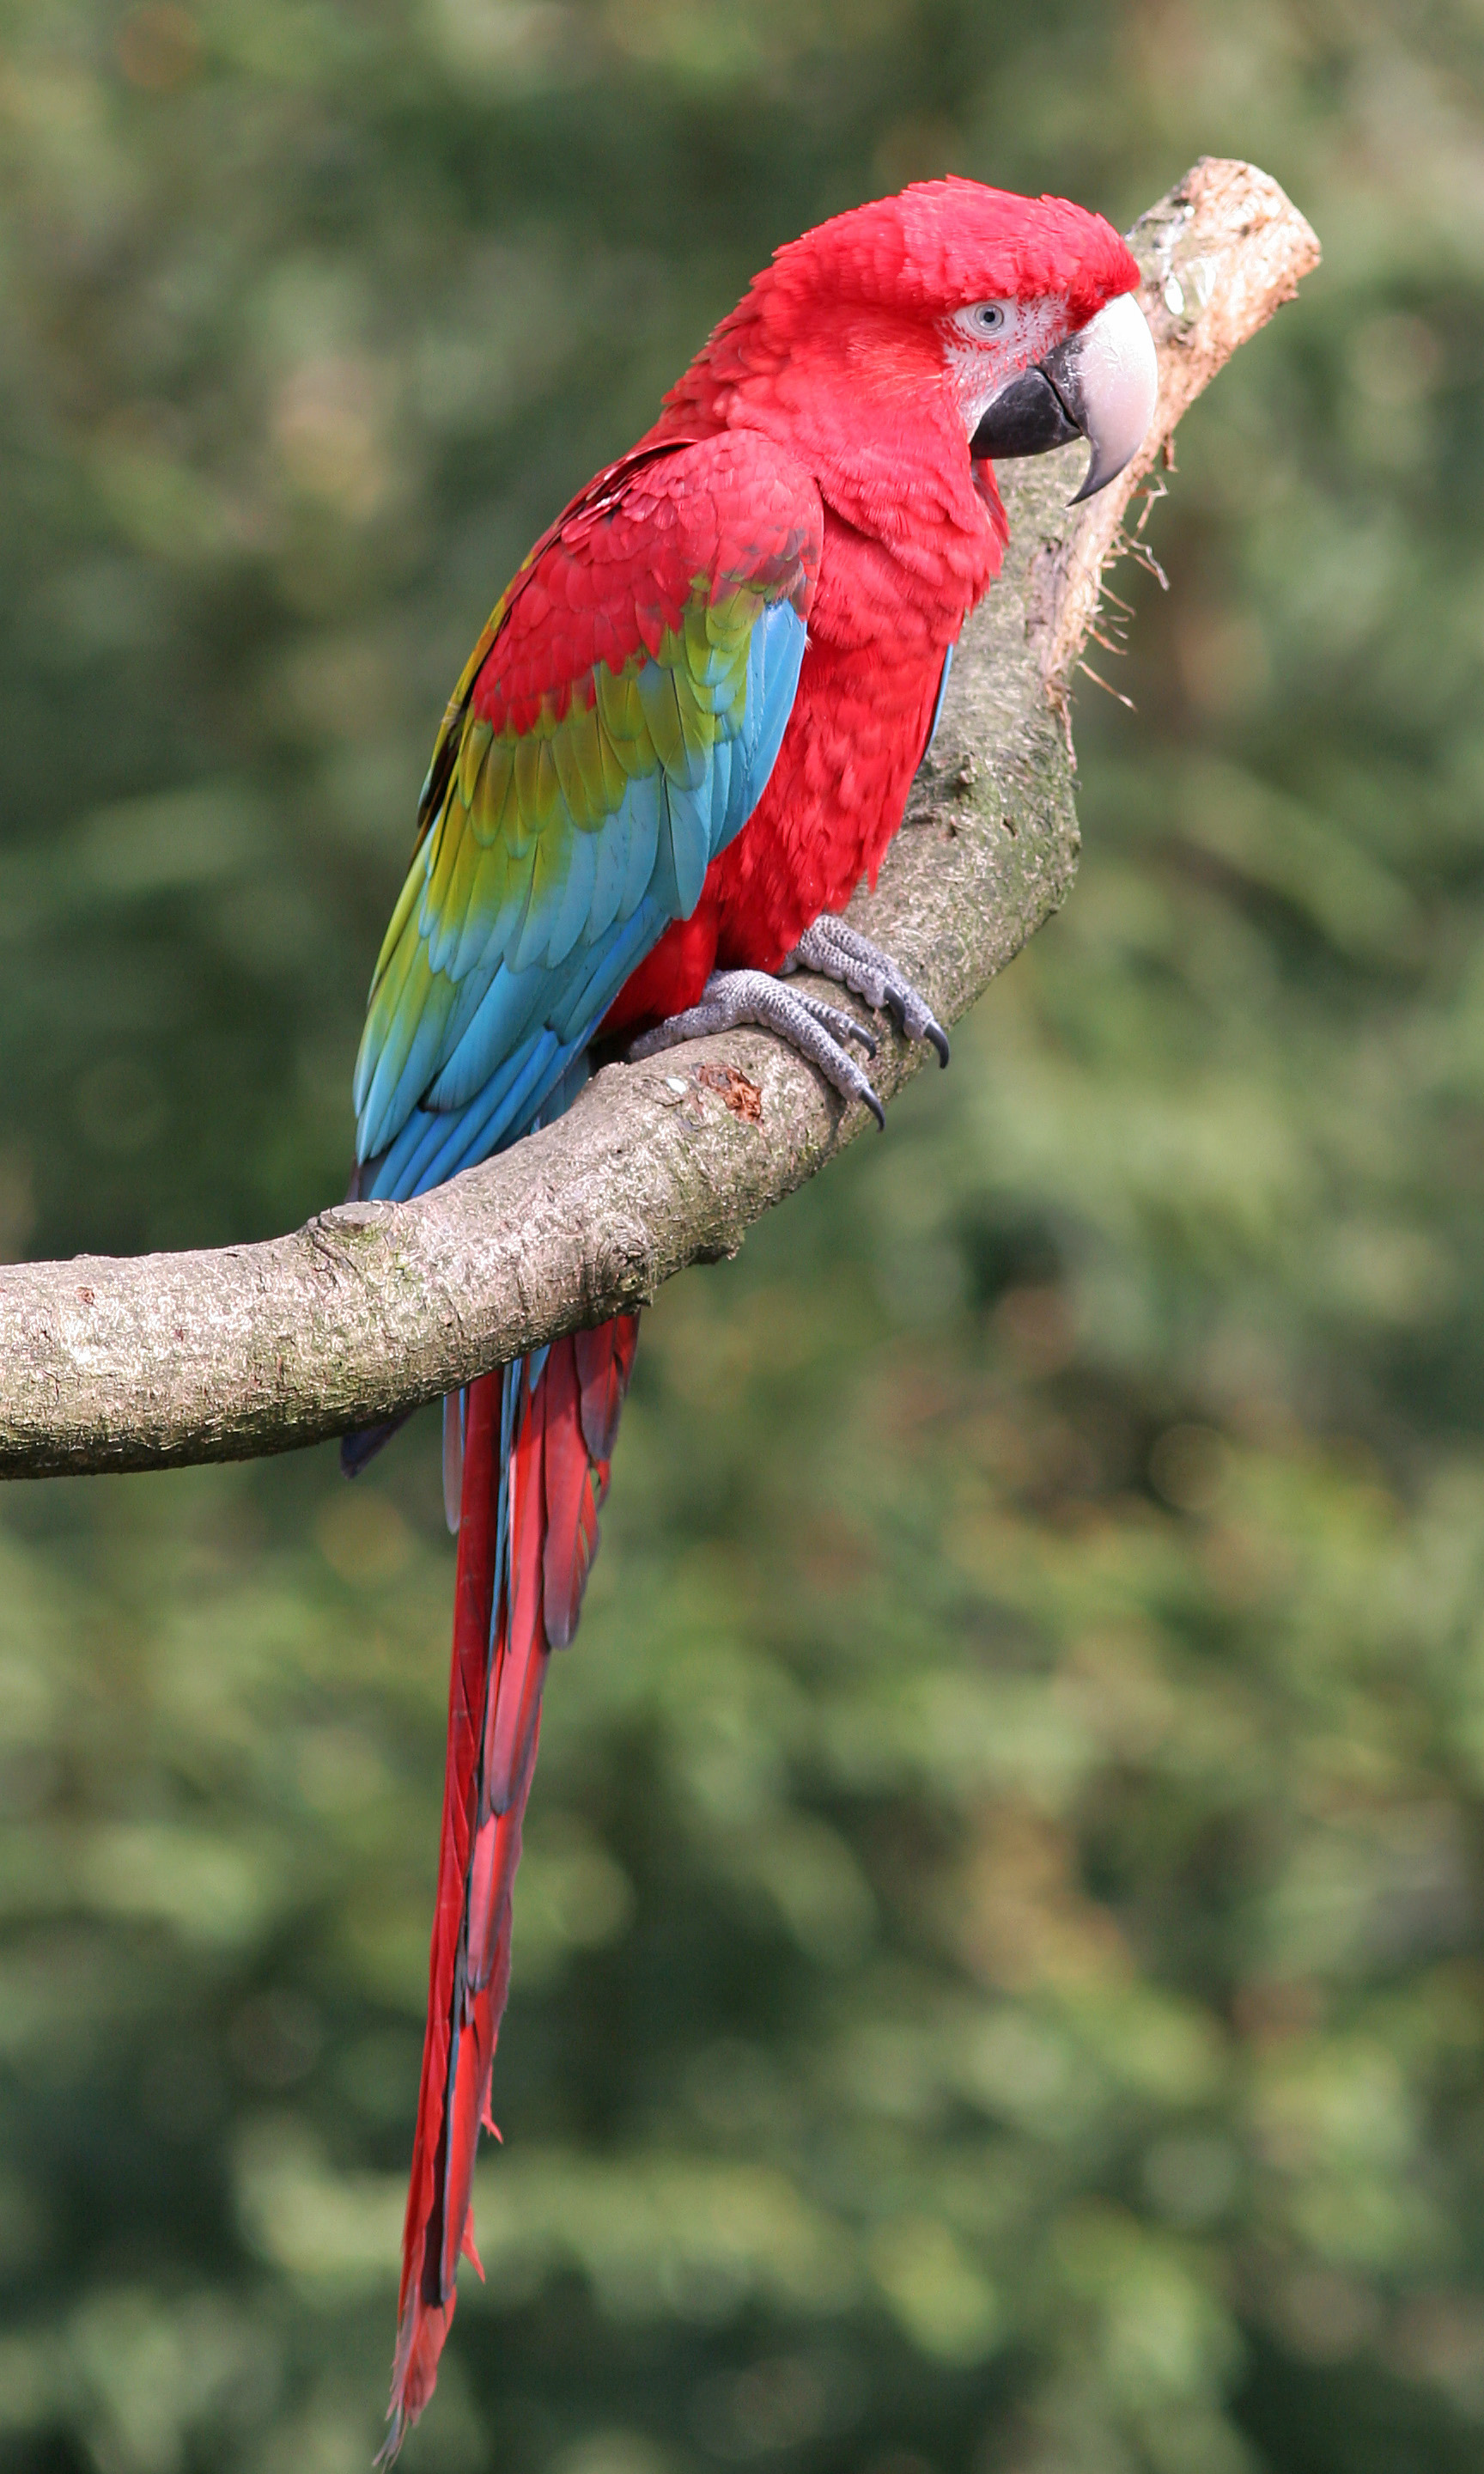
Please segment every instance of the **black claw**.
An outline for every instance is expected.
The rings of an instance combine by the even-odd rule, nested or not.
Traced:
[[[907,1007],[904,1000],[892,992],[887,992],[886,1006],[899,1032],[906,1038],[921,1037],[926,1039],[936,1052],[942,1067],[946,1067],[950,1060],[950,1052],[947,1037],[936,1021],[930,1017],[920,1032],[914,1032],[907,1019]]]
[[[857,1041],[870,1056],[875,1055],[878,1042],[869,1028],[839,1007],[805,999],[801,1001],[812,1017],[838,1044],[847,1039]]]
[[[864,1103],[874,1118],[879,1129],[884,1133],[886,1127],[886,1122],[884,1108],[877,1095],[871,1086],[867,1085],[860,1095]]]

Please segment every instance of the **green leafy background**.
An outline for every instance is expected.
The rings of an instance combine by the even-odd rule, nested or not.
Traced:
[[[1325,268],[1191,414],[1152,539],[1172,589],[1129,570],[1130,653],[1078,691],[1086,859],[1073,900],[874,1138],[649,1315],[582,1640],[552,1676],[478,2236],[436,2406],[405,2452],[413,2474],[1447,2474],[1484,2463],[1484,18],[1463,0],[9,0],[0,18],[0,1248],[11,1255],[214,1243],[286,1227],[343,1190],[357,1018],[445,691],[508,571],[569,490],[646,424],[660,390],[776,242],[858,198],[944,168],[1075,195],[1128,222],[1202,151],[1250,156],[1283,180],[1324,237]],[[451,1575],[428,1418],[350,1492],[325,1452],[258,1468],[10,1490],[0,1504],[0,2462],[35,2474],[334,2474],[367,2465],[385,2396],[433,1880]]]

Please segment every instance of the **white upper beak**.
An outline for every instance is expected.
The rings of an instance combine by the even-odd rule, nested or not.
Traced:
[[[1143,441],[1155,409],[1159,379],[1158,359],[1150,328],[1133,294],[1123,294],[1112,301],[1083,328],[1041,364],[1093,450],[1088,473],[1072,503],[1092,496],[1124,470]]]

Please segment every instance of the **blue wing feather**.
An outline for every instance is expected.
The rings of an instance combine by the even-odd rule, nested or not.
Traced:
[[[560,1113],[549,1105],[552,1094],[586,1050],[623,984],[668,922],[658,903],[649,902],[599,950],[587,950],[587,971],[571,975],[562,1003],[548,982],[544,1001],[548,1018],[530,1029],[482,1079],[466,1104],[456,1107],[416,1107],[384,1155],[373,1163],[362,1188],[369,1198],[404,1200],[425,1191],[491,1154],[529,1129],[538,1116]]]
[[[955,646],[951,643],[945,650],[939,685],[924,749],[924,755],[931,751],[940,723],[948,684]]]

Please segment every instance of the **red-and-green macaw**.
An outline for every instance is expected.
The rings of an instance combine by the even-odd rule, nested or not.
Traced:
[[[498,1151],[570,1104],[595,1039],[624,1033],[634,1055],[743,1021],[765,1024],[797,1046],[843,1096],[880,1108],[852,1043],[874,1046],[851,1017],[792,984],[799,964],[846,985],[948,1057],[945,1033],[898,968],[839,918],[860,878],[874,879],[930,737],[962,622],[996,574],[1008,530],[990,462],[1086,436],[1093,450],[1082,497],[1120,472],[1145,434],[1158,377],[1133,255],[1105,220],[1071,204],[947,179],[841,214],[780,251],[702,349],[644,439],[579,494],[535,547],[491,615],[445,713],[420,803],[417,849],[377,963],[354,1080],[359,1194],[407,1199]],[[445,1410],[445,1477],[459,1538],[447,1763],[427,2028],[409,2199],[387,2457],[430,2396],[471,2229],[470,2180],[509,1977],[512,1895],[549,1652],[574,1636],[638,1324],[628,1316],[562,1339],[475,1383]],[[380,1438],[347,1443],[351,1470]]]

